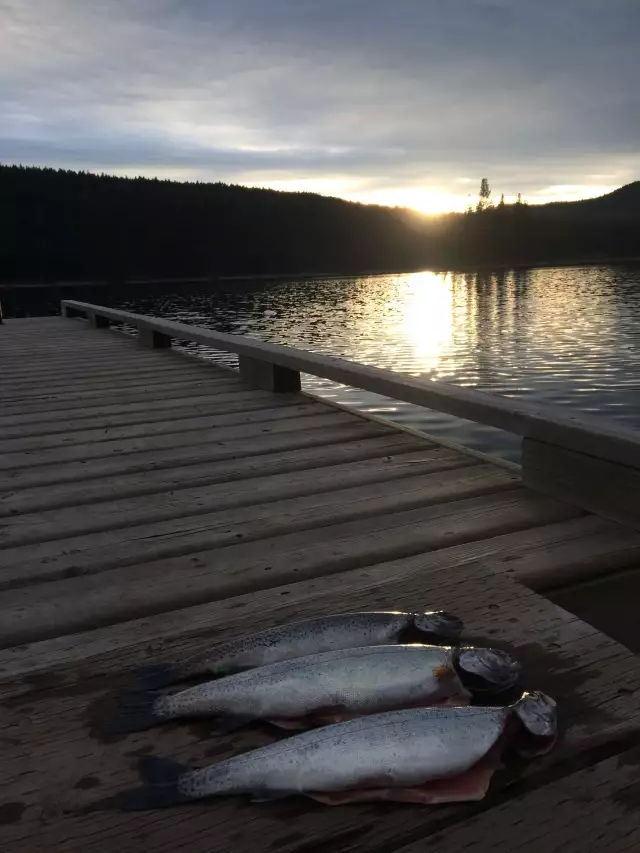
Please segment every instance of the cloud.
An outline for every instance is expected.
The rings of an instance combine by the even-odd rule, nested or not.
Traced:
[[[420,188],[465,195],[459,177],[489,175],[497,191],[535,193],[548,187],[604,185],[591,175],[608,174],[607,186],[636,178],[640,170],[637,142],[640,130],[637,41],[640,30],[640,4],[635,0],[396,0],[191,0],[0,0],[0,15],[6,24],[0,35],[0,160],[259,184],[320,181],[361,198],[396,188]]]

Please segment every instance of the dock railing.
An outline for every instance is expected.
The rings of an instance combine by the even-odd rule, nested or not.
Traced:
[[[222,351],[237,354],[241,378],[256,387],[275,392],[297,392],[301,390],[300,374],[304,373],[503,430],[522,437],[522,472],[524,482],[531,487],[615,520],[640,528],[640,432],[551,405],[540,405],[360,364],[337,357],[264,342],[246,336],[226,334],[200,327],[72,300],[62,300],[62,314],[67,317],[85,317],[95,328],[105,328],[116,322],[137,327],[138,341],[146,347],[169,348],[173,339],[197,343]]]

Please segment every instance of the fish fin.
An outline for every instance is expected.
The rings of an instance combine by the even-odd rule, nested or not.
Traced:
[[[175,784],[182,775],[191,769],[187,766],[179,763],[172,760],[152,755],[146,755],[141,757],[138,763],[138,770],[143,781],[148,784],[156,786],[170,786]]]
[[[300,794],[296,791],[256,791],[252,793],[250,802],[255,803],[259,803],[276,801]]]
[[[163,808],[189,801],[191,798],[181,792],[178,785],[181,776],[189,772],[189,768],[171,760],[152,756],[144,756],[138,764],[140,775],[147,786],[134,790],[125,792],[118,797],[117,802],[120,809],[125,811],[144,810]]]
[[[149,701],[154,701],[164,695],[163,691],[157,690],[130,689],[121,691],[118,696],[118,706],[124,708],[133,708],[144,707],[148,705]]]
[[[266,722],[283,730],[290,731],[303,731],[309,728],[309,723],[307,718],[304,717],[300,718],[270,718],[266,720]]]
[[[183,680],[184,676],[179,669],[168,664],[158,664],[156,665],[148,665],[137,668],[135,675],[138,689],[151,690],[165,687]]]
[[[119,697],[117,713],[105,728],[108,733],[122,733],[140,731],[151,728],[163,723],[166,719],[154,712],[153,708],[159,694],[151,691],[123,691]]]
[[[232,733],[255,721],[255,717],[239,715],[221,715],[215,717],[212,723],[212,734],[223,735]]]
[[[356,712],[348,710],[344,705],[336,705],[319,708],[309,714],[298,717],[284,718],[270,718],[266,721],[284,730],[299,731],[344,721],[359,716]]]

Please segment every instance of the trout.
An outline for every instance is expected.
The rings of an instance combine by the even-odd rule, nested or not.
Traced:
[[[138,670],[138,685],[151,690],[191,678],[206,677],[219,677],[281,661],[317,653],[373,645],[415,643],[457,644],[464,626],[459,618],[442,611],[415,613],[385,611],[379,612],[359,612],[317,617],[270,628],[262,632],[217,644],[207,652],[193,657],[180,665],[162,664],[143,667]]]
[[[359,801],[386,800],[431,804],[481,800],[486,794],[493,774],[500,765],[500,757],[510,744],[528,757],[546,753],[554,746],[557,730],[555,702],[543,693],[530,692],[508,707],[432,707],[376,714],[308,731],[201,769],[193,769],[153,756],[141,760],[140,770],[147,787],[121,795],[120,806],[125,810],[152,809],[217,796],[248,795],[257,802],[301,794],[330,805]]]
[[[264,719],[286,728],[300,728],[340,721],[354,716],[404,708],[445,704],[469,704],[471,692],[498,693],[513,687],[520,675],[520,665],[504,652],[481,648],[456,648],[415,644],[375,646],[321,653],[280,662],[214,680],[165,697],[150,691],[122,694],[118,715],[110,728],[119,731],[142,730],[174,719],[216,717],[219,731],[231,731],[250,721]]]

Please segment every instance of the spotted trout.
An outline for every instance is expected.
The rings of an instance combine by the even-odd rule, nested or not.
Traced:
[[[415,613],[388,611],[376,611],[323,616],[274,627],[258,633],[217,644],[205,653],[199,654],[180,665],[162,664],[143,667],[138,670],[138,685],[150,689],[157,688],[195,677],[218,677],[282,661],[313,654],[374,645],[416,643],[457,644],[463,628],[461,619],[442,611]]]
[[[414,644],[374,646],[328,652],[283,661],[211,681],[168,696],[159,696],[153,691],[126,693],[121,696],[119,713],[110,728],[120,731],[142,730],[173,719],[201,717],[217,718],[220,731],[230,731],[251,720],[266,719],[285,728],[303,728],[340,721],[354,716],[404,708],[442,704],[469,704],[471,692],[496,693],[512,688],[520,676],[520,665],[504,652],[491,649],[466,647],[458,648]]]
[[[555,702],[541,692],[530,692],[508,707],[434,707],[382,713],[311,730],[201,769],[191,769],[163,759],[147,757],[139,765],[146,787],[121,795],[120,806],[126,810],[159,808],[215,796],[248,795],[255,800],[272,800],[300,793],[329,805],[358,801],[387,800],[430,804],[480,800],[486,795],[493,774],[500,764],[500,757],[510,744],[530,757],[548,752],[555,742],[557,729]]]

